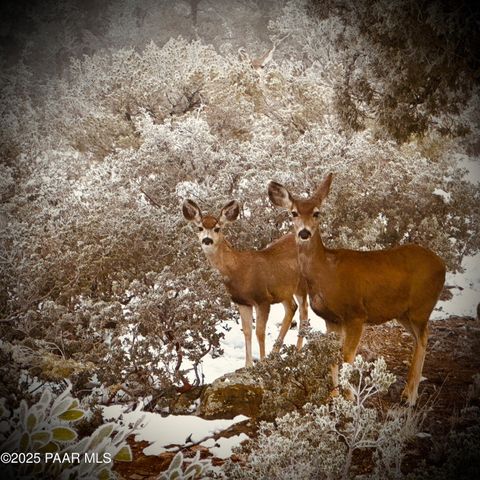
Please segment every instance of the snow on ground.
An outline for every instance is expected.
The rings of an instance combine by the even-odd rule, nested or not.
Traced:
[[[465,316],[476,317],[476,312],[477,306],[480,302],[480,253],[470,256],[465,256],[462,262],[464,272],[455,274],[447,273],[446,281],[446,285],[456,287],[450,290],[453,295],[451,300],[438,302],[431,318],[435,320],[442,319],[446,319],[451,316]]]
[[[201,445],[207,447],[213,455],[219,458],[229,458],[232,454],[232,449],[237,446],[243,441],[249,438],[244,432],[239,435],[237,435],[227,438],[222,437],[217,440],[210,439],[202,443]]]
[[[480,183],[480,157],[473,157],[463,154],[457,154],[455,157],[458,163],[458,166],[466,170],[465,179],[466,180],[474,184]]]
[[[144,417],[141,427],[135,437],[135,442],[145,441],[151,444],[142,451],[146,455],[156,455],[169,450],[168,446],[188,444],[187,440],[195,443],[215,433],[226,429],[232,425],[247,419],[247,417],[240,415],[230,420],[207,420],[191,415],[170,415],[164,418],[159,414],[138,410],[124,414],[124,407],[117,405],[110,406],[103,407],[103,417],[105,421],[119,420],[120,416],[125,425],[134,424],[140,417]],[[211,450],[219,457],[224,458],[231,456],[231,449],[245,439],[247,435],[238,435],[228,439],[224,438],[212,443],[212,439],[204,442],[215,447]],[[214,446],[216,442],[219,446]]]

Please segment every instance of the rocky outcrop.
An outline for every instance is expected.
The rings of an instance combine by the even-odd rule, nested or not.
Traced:
[[[186,415],[195,413],[199,399],[202,393],[206,386],[195,386],[190,389],[178,395],[174,398],[170,404],[169,409],[170,407],[169,413],[177,415]]]
[[[234,372],[228,373],[217,379],[211,384],[206,387],[202,393],[197,411],[197,415],[206,419],[231,419],[239,415],[243,415],[253,418],[258,417],[263,395],[263,391],[262,386],[258,383],[258,379],[254,379],[246,369],[241,369]]]

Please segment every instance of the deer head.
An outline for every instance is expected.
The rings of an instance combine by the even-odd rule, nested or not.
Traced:
[[[203,216],[197,204],[191,200],[185,200],[182,209],[184,217],[190,222],[197,226],[197,234],[204,252],[207,253],[214,251],[219,244],[223,241],[223,228],[227,223],[235,221],[239,215],[240,209],[238,202],[234,200],[227,203],[222,209],[218,218],[211,215]]]
[[[296,237],[298,243],[308,242],[317,231],[320,221],[320,207],[323,201],[328,195],[333,175],[329,173],[322,182],[311,197],[307,199],[302,199],[294,196],[283,186],[276,182],[270,182],[268,186],[268,194],[270,199],[274,205],[288,209],[291,213]]]

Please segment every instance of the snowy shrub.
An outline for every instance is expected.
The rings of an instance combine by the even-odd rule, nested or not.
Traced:
[[[0,435],[0,451],[26,456],[30,461],[20,461],[5,465],[7,478],[58,478],[69,479],[114,478],[112,470],[113,461],[132,461],[132,452],[125,440],[139,424],[127,429],[113,423],[101,424],[90,436],[79,439],[75,426],[78,421],[85,417],[87,412],[80,407],[79,401],[70,395],[71,385],[60,395],[55,397],[48,388],[44,390],[39,400],[29,407],[26,401],[22,400],[19,407],[11,412],[7,409],[5,399],[0,400],[0,419],[2,427]],[[89,461],[87,457],[97,459]]]
[[[275,420],[275,424],[262,422],[257,438],[251,440],[238,452],[243,458],[243,463],[228,463],[225,468],[228,478],[237,479],[249,478],[270,479],[324,479],[350,478],[353,453],[358,450],[373,450],[375,466],[372,478],[399,478],[401,461],[407,442],[417,434],[421,416],[406,408],[389,411],[384,413],[371,406],[371,398],[388,389],[395,377],[387,371],[383,358],[373,362],[366,362],[358,355],[353,365],[344,364],[340,377],[341,386],[352,390],[354,400],[350,401],[340,396],[333,398],[329,404],[317,406],[306,404],[301,412],[295,411]]]
[[[295,410],[301,411],[305,404],[319,405],[325,403],[333,388],[331,384],[331,365],[338,363],[340,356],[339,343],[334,335],[325,335],[316,333],[306,335],[307,343],[299,352],[294,345],[283,345],[279,354],[271,353],[265,360],[254,365],[251,370],[252,375],[257,378],[263,389],[262,403],[260,417],[270,420]]]

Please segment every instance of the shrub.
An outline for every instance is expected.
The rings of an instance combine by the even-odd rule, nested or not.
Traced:
[[[384,361],[366,362],[359,355],[352,366],[345,363],[339,376],[342,388],[350,388],[353,394],[353,402],[338,395],[329,404],[317,406],[306,404],[301,412],[297,411],[287,414],[271,423],[262,422],[257,438],[251,440],[237,452],[244,458],[242,463],[228,462],[225,468],[228,478],[237,479],[257,478],[262,479],[348,479],[351,473],[353,453],[357,450],[369,450],[374,452],[375,469],[372,475],[379,478],[398,478],[403,454],[406,444],[418,431],[420,417],[408,409],[398,409],[383,413],[368,405],[373,397],[386,390],[394,381],[394,376],[388,372]]]
[[[319,405],[325,403],[333,388],[331,381],[330,366],[339,362],[340,356],[340,350],[339,343],[334,334],[328,335],[317,333],[310,333],[305,337],[308,341],[299,352],[294,345],[283,345],[279,354],[272,353],[264,360],[255,364],[251,370],[252,376],[257,378],[263,389],[263,393],[260,416],[265,419],[272,419],[283,415],[294,410],[301,411],[305,404]]]
[[[18,408],[12,411],[7,410],[5,399],[0,400],[0,418],[2,425],[0,436],[0,451],[17,455],[25,455],[33,461],[5,464],[7,478],[28,479],[32,478],[99,479],[113,478],[113,461],[132,461],[132,453],[126,439],[139,424],[141,419],[131,428],[124,428],[112,422],[100,425],[90,436],[79,439],[74,424],[85,417],[87,412],[81,408],[79,401],[70,395],[71,385],[62,394],[55,397],[48,388],[44,389],[40,399],[29,407],[26,401],[22,399]],[[84,455],[95,456],[97,461],[88,461]]]

